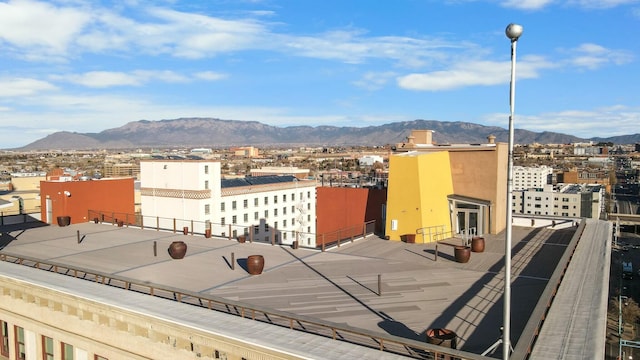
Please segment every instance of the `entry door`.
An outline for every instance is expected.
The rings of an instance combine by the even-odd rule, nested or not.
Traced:
[[[53,212],[52,205],[52,200],[49,198],[47,198],[46,201],[46,218],[45,220],[47,224],[51,224],[53,215],[52,212]]]
[[[456,229],[457,234],[465,239],[466,239],[479,233],[483,230],[479,228],[479,209],[457,209],[456,216],[457,220]]]

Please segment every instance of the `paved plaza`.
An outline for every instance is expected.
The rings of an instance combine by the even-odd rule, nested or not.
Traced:
[[[499,338],[503,307],[502,300],[504,273],[504,234],[486,235],[485,252],[472,254],[469,263],[455,263],[452,245],[460,245],[461,239],[449,239],[437,245],[433,244],[421,244],[419,235],[416,244],[390,241],[374,236],[343,243],[324,252],[302,248],[296,249],[261,243],[239,243],[233,240],[117,226],[106,224],[83,223],[65,227],[12,225],[4,227],[0,245],[7,254],[38,258],[106,273],[226,298],[415,340],[424,341],[427,328],[446,328],[455,331],[458,336],[458,349],[480,354]],[[541,227],[513,226],[512,281],[512,343],[516,342],[558,262],[575,231],[574,227]],[[246,257],[253,254],[264,255],[266,267],[261,275],[249,275],[246,269]],[[168,244],[177,240],[185,241],[189,247],[184,259],[174,260],[167,253]]]

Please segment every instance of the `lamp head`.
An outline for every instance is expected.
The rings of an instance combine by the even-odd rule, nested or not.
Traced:
[[[523,27],[520,25],[514,23],[510,23],[506,28],[505,33],[507,37],[513,41],[517,41],[520,36],[521,36],[523,31]]]

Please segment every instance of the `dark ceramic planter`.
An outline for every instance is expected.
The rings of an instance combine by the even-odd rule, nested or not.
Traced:
[[[66,226],[70,225],[70,216],[58,216],[57,219],[58,226]]]
[[[406,244],[407,243],[415,243],[415,234],[406,234],[404,236]]]
[[[428,329],[426,332],[427,342],[431,344],[437,345],[453,349],[456,349],[457,345],[457,336],[455,332],[451,330],[447,329],[441,329],[438,328],[434,329]]]
[[[205,238],[211,238],[211,229],[205,229]]]
[[[468,262],[470,258],[471,248],[468,246],[455,246],[454,250],[454,254],[456,262],[461,263],[466,263]]]
[[[473,237],[471,241],[471,251],[474,252],[483,252],[485,248],[485,239],[482,237]]]
[[[247,259],[247,271],[252,275],[257,275],[261,274],[264,268],[264,257],[261,255],[250,255]]]
[[[237,237],[237,241],[240,243],[245,243],[246,241],[246,237],[245,235],[241,235]]]
[[[185,255],[187,250],[187,244],[182,241],[175,241],[170,244],[170,245],[168,249],[169,255],[174,259],[180,259],[184,258]]]
[[[183,227],[183,233],[184,235],[188,235],[189,231],[189,227],[185,227],[187,226]]]

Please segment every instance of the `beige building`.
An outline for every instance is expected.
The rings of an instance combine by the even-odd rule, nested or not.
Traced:
[[[406,212],[401,204],[393,204],[398,199],[420,199],[426,196],[435,196],[430,192],[435,187],[423,188],[425,182],[420,180],[436,176],[452,184],[452,193],[443,194],[446,189],[439,189],[449,206],[430,208],[428,204],[415,204],[414,211],[423,211],[438,212],[438,217],[423,213],[409,218],[410,223],[404,227],[404,231],[428,232],[431,227],[445,228],[450,235],[467,234],[496,234],[505,229],[506,217],[506,192],[508,147],[507,143],[495,143],[495,137],[490,136],[486,144],[433,144],[431,130],[413,130],[405,143],[398,144],[392,148],[396,154],[390,157],[387,223],[387,236],[393,227],[392,220],[401,218]],[[439,157],[433,160],[416,157],[417,163],[394,161],[394,157],[408,152],[418,154],[447,153],[447,160],[443,163]],[[443,219],[451,219],[443,223],[430,223],[428,219]],[[407,174],[413,174],[411,179],[402,179]],[[400,234],[391,234],[392,238]],[[393,213],[395,208],[399,213]],[[416,219],[423,219],[416,223]]]

